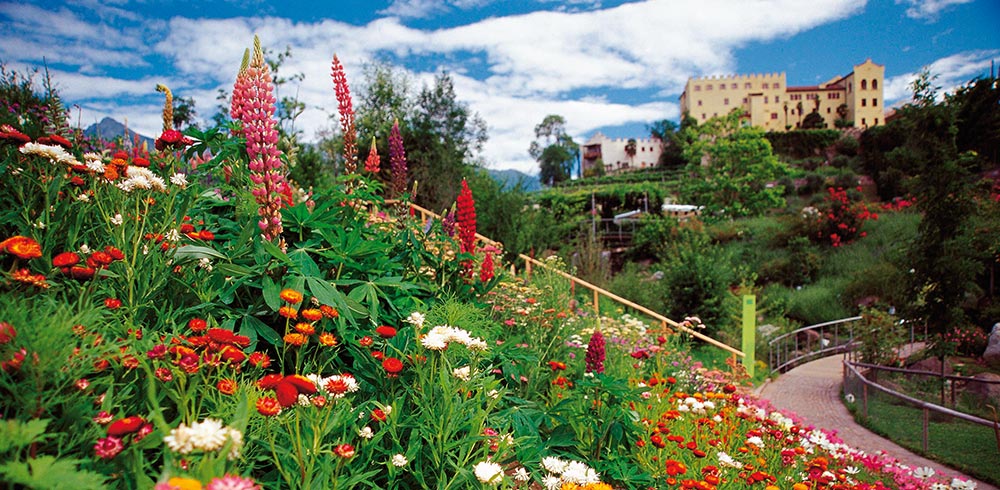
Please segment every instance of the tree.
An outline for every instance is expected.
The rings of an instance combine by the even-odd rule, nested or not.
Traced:
[[[355,97],[356,117],[355,122],[358,134],[362,136],[358,144],[359,155],[368,155],[373,136],[377,141],[377,150],[383,162],[389,162],[389,148],[388,137],[394,122],[399,120],[401,133],[405,135],[413,117],[415,104],[412,95],[413,91],[409,77],[405,71],[390,64],[382,62],[368,63],[363,68],[364,83]],[[382,165],[382,172],[388,179],[389,165]]]
[[[800,129],[822,129],[826,127],[826,124],[821,114],[820,115],[817,111],[813,111],[808,114],[802,122]]]
[[[994,166],[1000,163],[1000,79],[993,77],[977,78],[956,90],[954,94],[946,98],[948,104],[956,108],[956,144],[959,151],[973,151],[978,155],[983,167]]]
[[[634,165],[634,158],[637,152],[637,141],[633,138],[629,138],[625,146],[625,152],[629,159],[630,163],[630,167]]]
[[[565,119],[558,115],[548,115],[535,128],[535,140],[529,146],[529,154],[539,162],[540,170],[540,180],[544,183],[551,185],[567,180],[571,177],[572,169],[579,153],[579,147],[565,131]]]
[[[770,143],[764,136],[763,130],[741,123],[742,111],[735,110],[724,117],[714,118],[699,126],[688,129],[686,137],[691,141],[684,153],[688,163],[687,169],[692,178],[687,180],[682,190],[682,197],[688,202],[704,206],[710,215],[721,213],[734,217],[758,215],[769,209],[784,206],[783,187],[775,183],[789,173],[787,167],[773,155]]]
[[[658,163],[659,166],[672,168],[684,165],[686,162],[683,155],[684,142],[681,137],[685,128],[689,127],[693,125],[697,125],[697,121],[688,114],[683,114],[680,125],[669,120],[664,120],[658,121],[649,126],[650,135],[661,140],[661,151]]]
[[[175,99],[175,105],[173,111],[173,120],[174,128],[178,130],[190,126],[197,126],[195,106],[195,100],[190,96],[185,98],[179,98]]]
[[[458,101],[454,89],[454,84],[448,73],[442,72],[436,77],[433,87],[425,86],[417,96],[413,118],[403,135],[410,172],[418,183],[416,202],[431,209],[440,210],[451,205],[457,196],[460,181],[467,174],[467,167],[476,164],[476,160],[487,138],[486,124],[478,114],[470,111],[467,105]]]

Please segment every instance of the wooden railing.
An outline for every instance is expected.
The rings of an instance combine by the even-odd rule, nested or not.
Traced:
[[[642,313],[658,321],[664,330],[671,328],[688,334],[711,345],[726,350],[734,356],[742,359],[745,355],[742,351],[701,333],[683,324],[670,319],[652,310],[574,276],[549,266],[543,262],[523,254],[518,254],[519,258],[524,261],[526,273],[531,276],[533,266],[537,266],[562,277],[578,285],[591,291],[593,295],[593,308],[599,320],[600,316],[600,301],[602,297]],[[408,205],[415,213],[419,213],[422,222],[426,222],[429,217],[437,219],[441,219],[440,215],[415,204],[409,203]],[[502,244],[477,233],[476,238],[486,243],[502,249]]]

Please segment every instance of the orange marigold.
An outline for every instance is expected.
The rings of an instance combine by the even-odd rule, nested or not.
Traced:
[[[34,239],[17,235],[0,242],[0,252],[5,252],[25,260],[41,257],[42,254],[40,245]]]
[[[284,289],[279,293],[280,298],[288,303],[292,304],[296,304],[300,303],[303,299],[303,293],[299,292],[292,289]]]
[[[330,306],[325,305],[321,305],[320,308],[322,314],[328,318],[334,319],[339,317],[339,312],[334,308]]]
[[[308,341],[308,337],[299,333],[289,333],[284,336],[284,342],[289,345],[296,346],[300,346],[305,345]]]
[[[303,309],[300,313],[303,318],[310,321],[317,321],[323,318],[323,314],[321,310],[313,308],[309,308],[307,309]]]
[[[318,340],[321,345],[329,347],[335,347],[338,343],[336,336],[329,332],[325,332],[320,334]]]
[[[294,329],[299,333],[306,336],[311,335],[315,333],[315,328],[312,324],[305,322],[300,322],[294,325]]]
[[[283,306],[279,308],[278,313],[281,316],[290,319],[297,319],[298,315],[297,311],[294,307],[288,306]]]

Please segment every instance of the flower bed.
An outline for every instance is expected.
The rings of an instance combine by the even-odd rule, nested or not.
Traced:
[[[423,223],[384,210],[379,180],[356,167],[328,194],[295,193],[285,179],[287,159],[274,146],[269,76],[258,47],[238,82],[243,99],[233,104],[234,125],[179,135],[165,131],[155,152],[119,142],[94,153],[54,138],[68,129],[35,124],[3,128],[0,170],[5,218],[0,224],[0,256],[4,272],[0,307],[1,479],[13,487],[204,489],[305,488],[547,488],[551,489],[668,488],[961,488],[962,482],[941,483],[840,445],[825,432],[802,426],[739,391],[739,376],[707,371],[687,357],[683,338],[660,335],[634,318],[597,318],[580,308],[559,277],[540,272],[529,285],[492,267],[497,252],[476,244],[474,197],[463,185],[456,223]],[[336,95],[343,111],[351,111],[345,76],[335,62]],[[406,172],[400,145],[393,144],[392,172]],[[350,114],[342,114],[345,131],[353,130]]]

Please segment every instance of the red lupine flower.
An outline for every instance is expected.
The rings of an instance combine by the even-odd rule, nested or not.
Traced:
[[[365,162],[365,171],[371,173],[377,174],[380,170],[380,158],[377,152],[376,145],[376,141],[374,137],[373,137],[371,146],[369,154]]]
[[[457,201],[457,207],[461,252],[470,253],[475,253],[476,231],[476,215],[474,199],[471,190],[468,185],[467,181],[463,179],[460,192]]]
[[[277,399],[270,397],[260,397],[256,403],[256,408],[259,413],[265,416],[275,416],[281,412],[282,408]]]
[[[494,266],[492,258],[492,253],[486,253],[483,261],[481,265],[480,273],[479,277],[482,282],[488,282],[494,278]]]
[[[589,372],[604,373],[605,349],[605,342],[603,336],[598,329],[592,335],[588,344],[585,359],[585,372]]]
[[[343,139],[345,170],[348,174],[356,173],[357,165],[357,154],[356,139],[355,118],[350,91],[345,72],[338,57],[334,55],[332,63],[331,74],[338,103],[338,112],[340,116],[341,132]]]
[[[395,328],[388,326],[383,325],[376,328],[376,333],[381,337],[386,339],[391,338],[395,336],[397,332]]]

